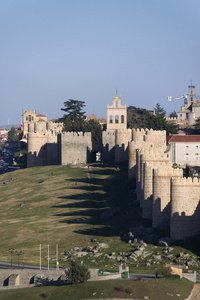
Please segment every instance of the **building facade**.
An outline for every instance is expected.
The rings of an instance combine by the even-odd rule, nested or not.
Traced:
[[[176,164],[183,167],[187,165],[190,166],[200,166],[200,135],[172,135],[167,138],[168,142],[168,143],[171,147],[172,151],[172,164]]]

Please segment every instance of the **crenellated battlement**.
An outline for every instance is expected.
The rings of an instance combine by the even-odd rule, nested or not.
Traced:
[[[81,137],[91,137],[91,132],[83,132],[85,133],[81,132],[64,132],[62,133],[63,137],[78,137],[76,138]]]
[[[157,148],[152,147],[148,148],[141,148],[140,151],[141,155],[143,155],[143,159],[146,161],[150,161],[148,160],[155,161],[169,161],[169,159],[168,154],[163,152],[159,149]]]
[[[182,178],[173,178],[172,181],[173,186],[188,186],[193,187],[194,185],[196,186],[197,184],[200,188],[200,180],[198,178],[194,178],[188,177],[189,178],[184,177]]]
[[[166,120],[169,121],[177,121],[179,119],[176,117],[167,117]]]
[[[142,209],[142,214],[143,218],[152,220],[152,226],[156,228],[168,228],[165,226],[170,226],[170,236],[176,240],[192,236],[200,232],[200,180],[197,178],[184,178],[182,169],[172,167],[170,153],[170,149],[167,149],[164,144],[166,143],[165,131],[161,131],[157,133],[150,130],[141,138],[129,142],[129,172],[134,170],[136,177],[136,182],[137,198],[140,202],[140,206]]]
[[[159,167],[156,167],[154,170],[154,176],[157,177],[182,177],[183,175],[183,170],[181,169],[176,168],[178,169],[176,169],[172,168],[171,164],[166,164],[168,165],[164,164],[166,163],[160,162]]]
[[[58,133],[54,131],[48,130],[45,132],[29,132],[28,134],[28,138],[41,138],[50,137],[54,137],[58,135]]]

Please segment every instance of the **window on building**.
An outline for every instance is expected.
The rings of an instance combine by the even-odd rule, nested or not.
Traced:
[[[27,120],[31,121],[31,115],[29,115],[29,119]]]
[[[198,145],[196,145],[195,148],[198,149]]]
[[[180,117],[182,117],[182,114],[180,114]]]
[[[185,160],[188,161],[189,161],[189,156],[186,156]]]
[[[198,153],[195,153],[196,156],[198,156]]]
[[[122,115],[121,118],[121,123],[124,123],[124,115]]]
[[[26,121],[28,121],[28,116],[26,116]]]
[[[189,147],[190,146],[186,145],[186,149],[189,149]]]
[[[188,113],[186,113],[186,119],[188,119]]]
[[[197,157],[196,155],[195,160],[198,161],[199,159],[198,155]]]
[[[119,123],[119,116],[117,115],[115,115],[115,123]]]
[[[113,117],[114,116],[110,115],[110,123],[113,123]]]

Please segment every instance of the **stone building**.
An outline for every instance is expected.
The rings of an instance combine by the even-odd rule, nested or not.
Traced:
[[[121,105],[121,98],[117,94],[113,98],[113,105],[107,105],[107,130],[103,131],[102,140],[103,145],[102,152],[102,157],[104,161],[108,161],[108,160],[117,162],[122,161],[128,161],[128,143],[132,138],[132,130],[127,128],[127,109],[126,105]]]
[[[127,129],[127,109],[126,104],[124,105],[121,104],[121,97],[118,96],[116,92],[116,96],[113,97],[113,104],[111,105],[108,104],[107,107],[107,130],[116,130],[120,129],[123,130]]]
[[[180,123],[184,121],[186,121],[191,125],[195,123],[195,118],[196,120],[199,116],[200,118],[200,101],[196,99],[196,95],[194,89],[195,91],[195,86],[191,84],[191,85],[188,86],[189,90],[189,92],[186,97],[185,102],[183,106],[181,106],[181,110],[178,113],[178,118],[177,122]]]
[[[42,123],[43,123],[44,127],[47,122],[47,117],[46,115],[36,114],[36,112],[37,111],[28,109],[29,110],[23,110],[23,138],[27,138],[27,134],[30,130],[29,131],[29,126],[39,122]]]

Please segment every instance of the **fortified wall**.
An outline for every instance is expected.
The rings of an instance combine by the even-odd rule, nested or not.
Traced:
[[[70,132],[62,133],[63,126],[61,123],[47,122],[40,122],[36,123],[30,123],[28,129],[29,131],[27,135],[28,152],[27,157],[27,167],[41,166],[50,165],[62,164],[87,163],[90,156],[90,152],[92,148],[91,133],[84,133],[80,132],[78,133]]]
[[[57,133],[51,133],[51,131],[47,131],[46,133],[40,133],[42,132],[37,133],[33,132],[28,133],[27,140],[28,147],[27,162],[27,167],[41,166],[58,164],[57,147]]]
[[[164,134],[153,131],[149,135],[143,130],[139,131],[135,131],[136,140],[129,142],[129,177],[131,181],[136,174],[136,181],[137,199],[139,200],[143,218],[152,220],[152,227],[163,229],[169,227],[170,229],[170,235],[172,239],[177,240],[193,236],[200,232],[200,181],[196,178],[183,178],[183,169],[176,169],[172,168],[171,152],[162,138]]]
[[[58,164],[64,165],[68,164],[72,164],[87,163],[90,157],[90,153],[92,149],[91,132],[84,132],[86,133],[81,132],[75,133],[77,132],[64,132],[66,133],[58,134],[58,155],[59,159]]]
[[[193,236],[200,232],[200,182],[197,177],[192,180],[192,178],[173,178],[172,181],[172,196],[173,202],[172,200],[171,217],[171,235],[172,239],[176,240],[177,239],[181,239]]]

